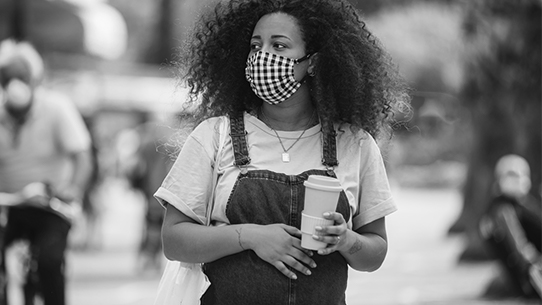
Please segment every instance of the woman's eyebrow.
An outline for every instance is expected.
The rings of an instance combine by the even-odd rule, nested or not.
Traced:
[[[284,38],[290,40],[291,40],[288,36],[284,35],[272,35],[271,38],[273,39],[280,38]]]
[[[286,39],[291,40],[288,36],[284,35],[280,35],[276,34],[278,35],[272,35],[271,38],[273,39],[282,38]],[[255,35],[250,38],[252,39],[257,39],[261,40],[262,39],[260,35]]]

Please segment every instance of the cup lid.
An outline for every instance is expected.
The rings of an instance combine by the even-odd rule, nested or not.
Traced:
[[[306,181],[304,182],[304,186],[327,191],[340,191],[342,190],[340,182],[337,178],[330,177],[317,175],[310,175]]]

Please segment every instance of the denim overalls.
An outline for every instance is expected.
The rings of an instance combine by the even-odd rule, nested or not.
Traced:
[[[298,277],[297,281],[290,279],[277,270],[274,266],[260,259],[254,251],[248,250],[225,257],[204,265],[204,270],[212,284],[202,298],[202,305],[220,305],[224,304],[239,305],[260,305],[305,304],[309,305],[322,304],[345,304],[345,294],[348,272],[347,263],[341,254],[337,252],[322,257],[315,252],[313,258],[318,267],[311,269],[312,275],[308,276],[295,271]],[[304,205],[304,181],[311,175],[335,176],[332,168],[338,164],[336,157],[335,131],[332,129],[324,133],[323,148],[323,163],[328,170],[312,169],[297,175],[288,175],[265,170],[246,170],[246,166],[250,163],[243,116],[231,117],[231,134],[236,166],[242,168],[227,203],[226,214],[231,224],[253,223],[263,225],[281,223],[300,228],[301,215]],[[350,215],[350,208],[344,190],[340,195],[337,209],[348,222]]]

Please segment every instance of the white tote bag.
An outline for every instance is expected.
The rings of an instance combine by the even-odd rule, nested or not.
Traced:
[[[168,260],[158,288],[157,296],[154,303],[156,305],[177,305],[181,304],[186,305],[193,305],[200,304],[200,299],[210,285],[210,283],[206,275],[203,273],[201,264],[191,264]]]
[[[201,263],[187,263],[168,260],[159,283],[157,294],[154,305],[196,305],[200,304],[200,299],[211,284],[207,277],[203,272]],[[206,213],[206,226],[210,224],[211,215],[214,204],[214,192],[218,176],[218,169],[219,159],[221,155],[228,132],[228,119],[224,118],[220,123],[219,132],[219,144],[217,152],[213,174],[213,185],[211,189],[211,194]]]

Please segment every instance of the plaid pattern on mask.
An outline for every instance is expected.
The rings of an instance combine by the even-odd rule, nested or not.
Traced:
[[[279,104],[293,95],[302,84],[294,79],[294,65],[299,61],[294,59],[271,53],[259,51],[248,58],[245,72],[246,78],[255,94],[260,98],[270,104]]]

